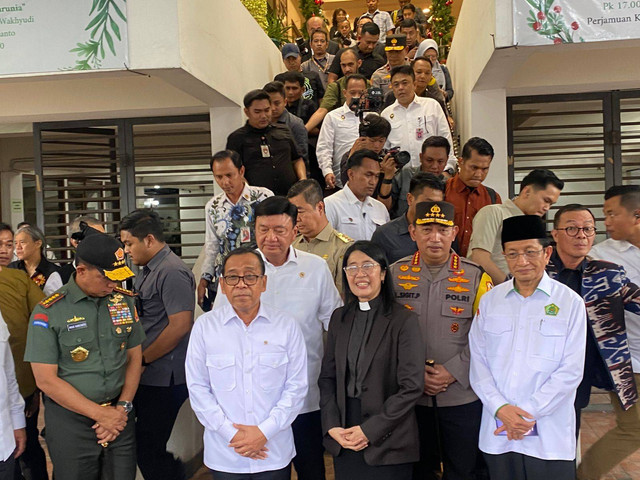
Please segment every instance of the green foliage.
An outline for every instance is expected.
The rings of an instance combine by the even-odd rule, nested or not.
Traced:
[[[553,6],[554,0],[525,0],[531,9],[527,18],[527,22],[530,28],[540,35],[552,41],[556,44],[565,43],[584,42],[584,39],[575,32],[581,27],[577,22],[573,22],[569,25],[565,19],[560,5]]]
[[[457,20],[453,17],[451,8],[452,0],[433,0],[432,2],[430,22],[433,39],[441,46],[449,47],[452,37],[452,32]]]
[[[278,16],[276,12],[269,8],[266,18],[267,20],[267,28],[266,33],[278,48],[289,41],[289,32],[293,26],[285,26],[284,19]]]
[[[77,43],[75,48],[71,49],[70,52],[75,52],[80,59],[76,60],[76,65],[71,69],[78,70],[87,70],[99,68],[106,55],[105,48],[105,42],[112,55],[116,55],[114,38],[120,41],[122,40],[120,28],[115,20],[119,17],[126,25],[126,18],[122,10],[117,4],[117,0],[93,0],[91,9],[89,15],[95,14],[85,28],[85,32],[91,30],[90,35],[90,39],[84,43]],[[127,0],[122,0],[123,4]]]
[[[240,0],[261,27],[266,33],[268,28],[268,24],[267,13],[268,15],[267,1],[265,0]]]
[[[317,4],[314,0],[299,0],[299,4],[300,10],[306,21],[313,16],[323,17],[323,13],[322,11],[321,4]]]

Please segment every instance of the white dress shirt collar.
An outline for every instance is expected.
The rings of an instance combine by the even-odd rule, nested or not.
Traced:
[[[551,279],[545,271],[540,281],[536,287],[536,291],[540,291],[550,297],[551,287]],[[515,294],[520,295],[519,291],[516,287],[515,280],[516,279],[512,278],[506,283],[510,284],[510,288],[505,292],[505,298],[511,294]]]
[[[260,302],[259,309],[255,317],[248,326],[244,322],[239,316],[235,310],[230,304],[226,304],[222,306],[223,312],[221,315],[223,319],[222,322],[226,325],[232,320],[236,319],[242,323],[247,329],[257,321],[262,321],[270,323],[269,318],[265,311],[263,302]]]
[[[282,265],[278,266],[273,265],[266,257],[263,252],[259,249],[257,249],[264,261],[267,266],[274,268],[279,268],[284,266],[291,262],[292,263],[298,263],[298,258],[297,251],[290,245],[286,261]]]
[[[345,197],[350,204],[361,205],[372,206],[373,202],[371,201],[371,197],[367,196],[364,201],[360,201],[355,195],[350,188],[348,181],[344,186],[343,190]]]
[[[402,108],[406,110],[409,110],[414,104],[418,104],[420,103],[418,99],[422,97],[418,97],[414,92],[414,96],[412,100],[407,107],[402,106],[397,98],[394,103],[393,105],[392,103],[393,108]]]

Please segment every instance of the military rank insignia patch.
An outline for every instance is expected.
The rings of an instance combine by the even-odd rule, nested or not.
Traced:
[[[545,311],[545,314],[551,316],[557,316],[557,315],[559,311],[559,307],[556,305],[552,303],[544,307]]]
[[[57,292],[46,298],[42,300],[39,304],[45,308],[49,308],[49,307],[63,298],[64,298],[65,294],[63,293],[59,293]]]

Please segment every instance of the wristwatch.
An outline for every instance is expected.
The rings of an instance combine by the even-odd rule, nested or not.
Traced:
[[[118,401],[116,405],[119,406],[123,407],[126,413],[130,413],[133,408],[133,406],[132,402],[128,401]]]

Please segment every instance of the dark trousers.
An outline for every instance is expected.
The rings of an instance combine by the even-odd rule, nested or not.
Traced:
[[[509,452],[500,455],[484,454],[485,459],[488,466],[491,479],[502,480],[575,480],[575,465],[574,461],[559,460],[545,460],[513,452]]]
[[[339,455],[334,458],[334,467],[336,480],[412,480],[412,464],[408,463],[391,465],[370,465],[366,463],[364,456],[365,449],[357,452],[349,449],[342,448]],[[360,399],[347,397],[346,406],[346,428],[362,424],[361,402]]]
[[[12,480],[13,478],[15,466],[15,460],[12,453],[5,461],[0,461],[0,480]]]
[[[468,404],[457,406],[437,408],[439,430],[442,449],[444,472],[443,480],[473,480],[484,477],[481,472],[484,468],[478,447],[482,408],[480,400]],[[438,478],[435,472],[439,471],[440,460],[434,407],[416,406],[416,412],[418,424],[420,441],[420,461],[414,465],[414,478],[422,480],[434,480]]]
[[[45,408],[46,440],[53,466],[55,480],[134,480],[136,475],[135,434],[135,418],[133,412],[130,413],[126,427],[115,440],[105,448],[98,444],[95,432],[92,427],[96,422],[89,418],[67,410],[45,396]]]
[[[133,402],[136,410],[136,425],[137,461],[141,472],[146,480],[183,480],[185,476],[183,463],[166,450],[166,444],[169,439],[180,408],[188,396],[186,384],[163,387],[140,385]]]
[[[40,409],[38,407],[32,416],[26,418],[26,429],[27,441],[25,450],[15,463],[15,471],[14,480],[21,480],[24,478],[30,480],[48,480],[48,476],[46,464],[46,459],[44,451],[41,446],[39,441],[38,418]],[[25,410],[30,405],[36,395],[40,395],[39,391],[25,398]]]
[[[291,474],[291,463],[287,466],[278,470],[255,473],[244,473],[240,474],[234,473],[227,473],[214,470],[210,470],[213,480],[290,480]]]
[[[296,455],[293,459],[293,463],[299,480],[325,480],[324,453],[320,410],[310,412],[298,415],[292,424],[292,429],[294,437],[294,443],[296,450]]]

